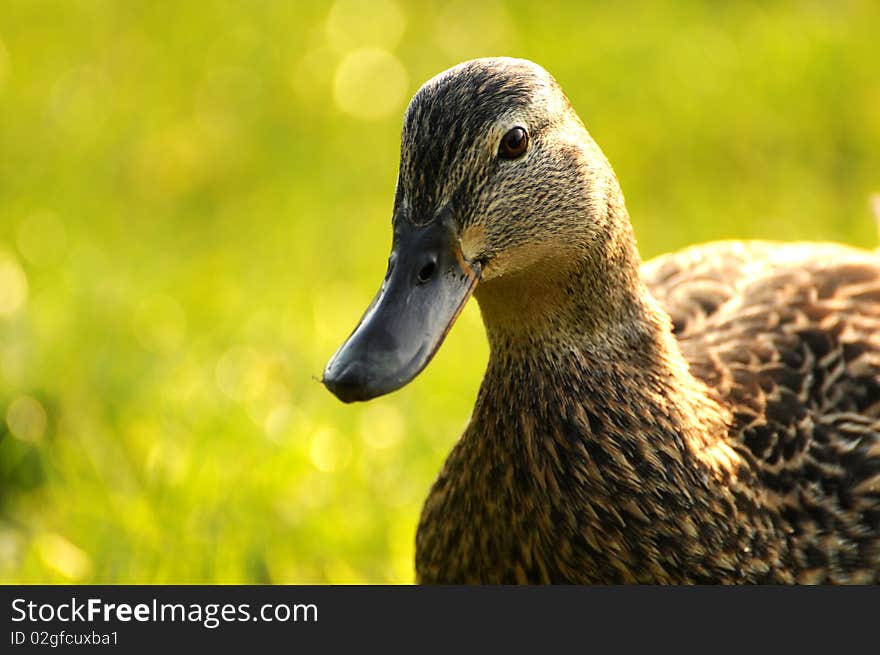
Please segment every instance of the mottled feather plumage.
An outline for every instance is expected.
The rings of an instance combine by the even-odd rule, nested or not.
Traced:
[[[444,208],[456,217],[464,256],[483,265],[483,278],[475,291],[490,341],[489,362],[470,423],[449,456],[425,503],[417,536],[416,574],[421,582],[538,583],[880,582],[880,255],[833,244],[725,242],[694,247],[641,265],[617,178],[552,77],[532,62],[502,58],[466,62],[428,82],[414,98],[405,120],[396,206],[418,224]],[[499,162],[494,156],[498,138],[514,124],[530,130],[530,151],[520,162]]]
[[[697,247],[655,259],[642,269],[648,287],[673,318],[674,329],[691,370],[734,415],[728,438],[748,457],[771,501],[801,540],[797,555],[800,582],[880,582],[880,329],[880,257],[875,253],[829,244],[780,244],[761,242],[728,242]],[[818,544],[805,536],[824,533]]]

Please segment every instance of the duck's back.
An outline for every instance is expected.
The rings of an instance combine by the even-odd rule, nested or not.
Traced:
[[[804,567],[803,582],[880,582],[880,253],[827,244],[780,244],[765,242],[723,242],[696,247],[647,262],[641,272],[650,291],[671,317],[676,337],[694,375],[733,413],[732,441],[754,464],[767,491],[791,529],[792,541]]]

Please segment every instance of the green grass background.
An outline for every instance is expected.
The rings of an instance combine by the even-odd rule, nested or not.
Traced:
[[[411,582],[417,512],[446,454],[467,420],[488,354],[478,312],[471,302],[432,365],[408,388],[372,403],[344,407],[315,381],[329,356],[354,325],[380,283],[388,252],[401,119],[407,100],[423,81],[463,59],[500,53],[531,58],[555,74],[621,178],[643,257],[718,238],[822,239],[873,247],[877,240],[868,198],[880,185],[880,2],[445,2],[156,2],[4,0],[0,13],[0,582],[190,583]]]

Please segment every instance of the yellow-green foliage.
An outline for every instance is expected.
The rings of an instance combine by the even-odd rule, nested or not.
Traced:
[[[448,449],[466,422],[488,354],[475,304],[471,303],[430,368],[407,389],[369,404],[342,406],[315,381],[331,353],[352,328],[380,282],[386,261],[401,116],[408,98],[425,79],[466,58],[502,54],[530,57],[555,74],[620,176],[644,256],[717,238],[829,239],[873,247],[876,238],[867,199],[880,185],[880,4],[873,2],[739,2],[599,3],[455,1],[450,3],[356,2],[153,2],[4,0],[0,10],[0,582],[412,582],[413,539],[420,505]]]

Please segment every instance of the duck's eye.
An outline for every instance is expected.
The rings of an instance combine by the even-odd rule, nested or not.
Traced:
[[[521,127],[514,127],[503,136],[500,143],[498,153],[500,158],[509,159],[514,159],[520,157],[525,153],[528,146],[528,135],[525,129]]]

